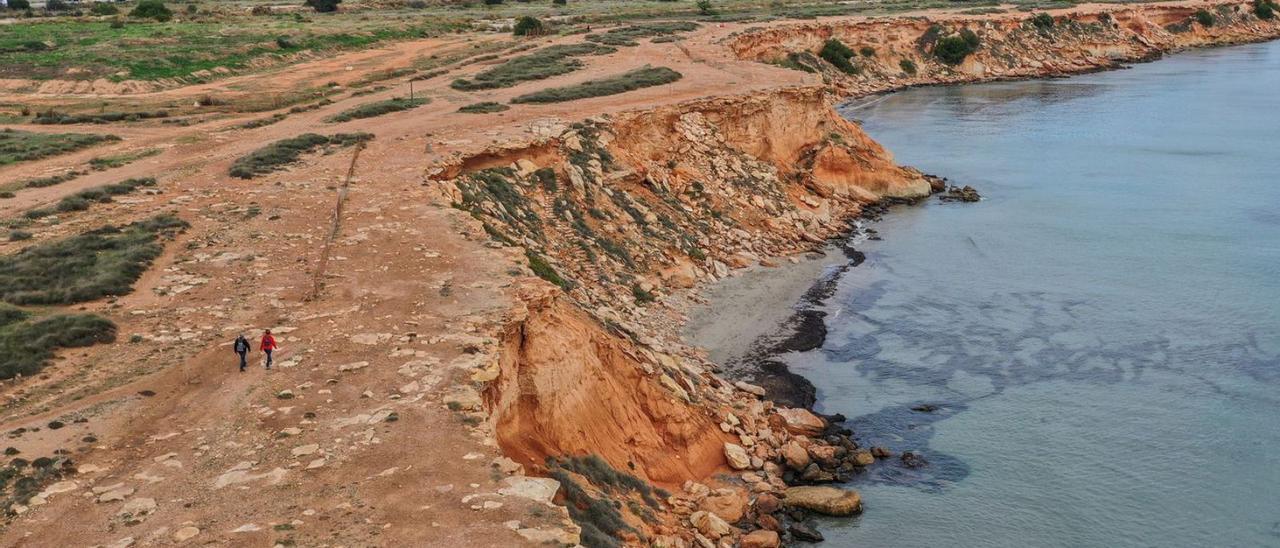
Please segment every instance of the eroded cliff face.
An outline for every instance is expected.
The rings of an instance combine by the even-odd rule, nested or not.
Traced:
[[[475,376],[492,435],[506,456],[525,468],[561,480],[563,501],[582,527],[583,539],[600,534],[630,542],[675,546],[716,541],[732,542],[743,532],[769,525],[780,531],[777,499],[762,512],[748,503],[763,494],[779,493],[804,472],[809,481],[830,481],[872,458],[846,438],[823,439],[830,425],[806,410],[777,407],[759,386],[725,380],[695,349],[656,334],[646,322],[664,315],[654,301],[666,293],[727,276],[732,270],[812,248],[844,230],[863,205],[883,199],[918,199],[932,192],[931,180],[914,170],[895,165],[890,155],[857,127],[837,115],[825,90],[805,87],[760,95],[699,101],[572,124],[539,140],[464,157],[436,172],[436,179],[449,191],[454,206],[472,213],[496,244],[523,248],[531,271],[552,283],[525,290],[502,335],[494,361]],[[620,476],[624,486],[649,485],[674,492],[657,497],[618,487]],[[601,511],[610,516],[602,524],[593,521]],[[791,465],[781,454],[789,447]]]
[[[1039,25],[1030,13],[972,16],[956,15],[810,23],[749,30],[730,39],[726,44],[739,58],[787,65],[822,72],[827,80],[853,95],[876,93],[907,86],[1060,75],[1114,68],[1125,63],[1152,59],[1170,51],[1194,47],[1262,41],[1280,36],[1280,21],[1258,19],[1250,2],[1208,2],[1195,5],[1158,5],[1099,7],[1064,13],[1055,12],[1052,25],[1041,19]],[[976,50],[955,66],[941,61],[934,51],[938,38],[956,35],[967,28],[980,39]],[[858,73],[847,74],[817,57],[825,42],[833,37],[857,52],[866,47],[871,55],[856,54],[852,61]],[[1212,16],[1210,27],[1197,19],[1199,9]]]
[[[563,287],[604,319],[625,321],[628,310],[651,299],[667,287],[688,288],[698,281],[724,277],[729,269],[800,250],[846,228],[845,219],[859,212],[859,205],[888,197],[917,199],[930,193],[930,182],[918,172],[895,165],[890,155],[857,127],[838,116],[822,88],[781,90],[757,96],[724,98],[688,103],[579,123],[555,137],[513,149],[494,150],[463,159],[441,173],[457,207],[472,212],[498,241],[525,247],[535,272]]]

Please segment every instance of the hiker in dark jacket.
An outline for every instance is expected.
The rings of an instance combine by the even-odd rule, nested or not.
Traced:
[[[265,368],[270,369],[273,362],[272,356],[272,352],[277,348],[277,344],[269,329],[265,330],[260,342],[260,350],[266,354],[266,361]]]
[[[247,353],[251,350],[251,346],[248,340],[244,336],[242,332],[235,340],[233,343],[233,351],[240,357],[240,365],[239,370],[242,372],[246,371],[247,363]]]

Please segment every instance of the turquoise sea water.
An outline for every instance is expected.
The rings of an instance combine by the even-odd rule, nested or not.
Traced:
[[[985,199],[977,204],[938,204],[899,208],[875,226],[885,239],[857,244],[868,260],[845,274],[827,305],[829,336],[821,350],[786,357],[793,368],[819,386],[820,411],[846,414],[861,441],[921,451],[931,464],[919,471],[881,464],[851,482],[863,495],[867,510],[860,519],[821,521],[829,546],[1104,546],[1109,547],[1280,546],[1280,46],[1279,42],[1188,53],[1121,71],[1063,79],[910,90],[841,109],[906,164],[979,188]],[[934,414],[910,410],[921,402],[941,406]]]

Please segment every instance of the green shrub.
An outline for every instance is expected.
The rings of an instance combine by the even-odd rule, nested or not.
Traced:
[[[287,117],[287,114],[282,113],[278,113],[269,117],[245,122],[239,126],[243,129],[253,129],[277,123],[283,120]]]
[[[699,14],[706,16],[715,14],[714,6],[710,0],[696,0],[695,5],[698,10]]]
[[[909,75],[915,75],[917,72],[917,66],[912,60],[908,59],[903,59],[898,63],[903,72]]]
[[[959,65],[969,55],[976,51],[980,43],[977,35],[968,29],[964,29],[957,35],[943,37],[938,39],[934,47],[933,55],[948,65]]]
[[[616,52],[615,48],[589,43],[555,45],[542,48],[529,54],[513,58],[501,64],[478,73],[471,79],[458,79],[451,83],[452,88],[463,91],[470,91],[510,87],[522,82],[543,79],[576,71],[585,65],[575,57],[590,55],[601,55]]]
[[[90,13],[94,15],[100,16],[115,15],[119,13],[119,10],[113,4],[105,2],[94,2],[90,8]]]
[[[162,22],[169,21],[173,14],[161,0],[141,0],[129,14],[130,17],[149,18]]]
[[[315,12],[325,13],[336,12],[342,0],[305,0],[304,5],[313,8]]]
[[[70,124],[103,124],[117,122],[130,122],[148,119],[168,118],[169,114],[166,110],[129,112],[103,112],[88,114],[80,114],[72,115],[52,110],[48,110],[37,114],[31,123],[47,125]]]
[[[100,143],[119,141],[119,137],[112,135],[65,133],[37,133],[6,128],[0,131],[0,166],[19,162],[39,159],[80,150]]]
[[[859,49],[859,53],[864,57],[873,57],[876,55],[876,51],[874,47],[868,46],[863,46]]]
[[[632,286],[632,294],[638,304],[646,304],[654,302],[656,300],[656,296],[652,292],[643,290],[638,284]]]
[[[298,160],[301,155],[324,146],[344,147],[372,139],[373,135],[367,133],[337,134],[330,136],[310,133],[274,142],[234,161],[229,172],[231,176],[244,179],[250,179],[260,175],[276,171]]]
[[[1276,11],[1280,10],[1280,6],[1273,0],[1254,0],[1253,5],[1254,14],[1259,18],[1263,20],[1270,20],[1276,18]]]
[[[289,50],[298,47],[289,36],[278,36],[275,40],[277,47],[282,50]]]
[[[638,45],[637,39],[647,37],[669,37],[694,30],[700,26],[696,23],[685,21],[673,21],[671,22],[655,22],[636,24],[615,28],[601,33],[591,34],[586,37],[587,41],[613,46],[621,46],[628,47]]]
[[[555,5],[562,6],[567,5],[567,0],[552,0],[553,5]]]
[[[7,3],[8,8],[15,11],[23,10],[27,10],[31,8],[29,0],[9,0]]]
[[[29,232],[18,230],[14,230],[10,232],[8,239],[12,242],[29,240],[34,236]]]
[[[615,76],[596,80],[590,80],[564,87],[552,88],[518,96],[512,99],[511,103],[546,103],[570,101],[579,99],[617,94],[637,89],[671,83],[680,79],[682,75],[678,72],[666,67],[644,67]]]
[[[28,210],[24,216],[29,219],[36,219],[46,217],[53,214],[88,210],[93,203],[106,203],[112,201],[112,196],[126,194],[131,192],[140,187],[155,185],[155,178],[135,178],[125,180],[118,183],[90,188],[65,197],[52,207]]]
[[[16,188],[42,188],[59,184],[69,181],[87,173],[82,171],[71,170],[60,174],[23,180],[16,184]]]
[[[1042,31],[1051,30],[1055,25],[1055,21],[1052,15],[1045,13],[1039,13],[1032,17],[1030,20],[1031,24]]]
[[[124,295],[132,291],[132,285],[164,249],[157,241],[163,236],[170,236],[189,226],[185,222],[171,215],[161,215],[121,227],[109,226],[60,240],[31,246],[11,255],[0,257],[0,300],[14,304],[48,305],[81,303],[107,296]]]
[[[53,355],[54,351],[61,348],[87,347],[95,344],[114,342],[117,329],[112,322],[95,315],[55,315],[32,320],[29,314],[16,308],[0,304],[0,379],[9,379],[21,375],[36,374]]]
[[[393,112],[408,110],[428,103],[430,99],[424,98],[409,99],[405,98],[392,98],[392,99],[359,105],[327,118],[326,121],[332,123],[349,121],[355,119],[360,119],[374,117]]]
[[[530,250],[526,250],[526,257],[529,263],[530,269],[537,275],[545,280],[554,284],[566,291],[573,290],[574,284],[562,277],[542,256]]]
[[[1210,12],[1204,9],[1200,9],[1195,12],[1194,16],[1197,22],[1203,27],[1212,27],[1216,22],[1216,16]]]
[[[509,110],[510,106],[495,102],[480,102],[464,106],[458,109],[458,112],[465,113],[491,113]]]
[[[849,60],[854,56],[854,51],[839,40],[834,38],[829,38],[824,44],[819,52],[818,56],[846,74],[858,74],[861,70]]]
[[[46,11],[64,11],[70,9],[70,5],[64,0],[47,0],[45,7]]]
[[[542,22],[536,18],[528,16],[522,16],[516,23],[513,28],[513,35],[518,36],[539,36],[545,34],[546,30]]]

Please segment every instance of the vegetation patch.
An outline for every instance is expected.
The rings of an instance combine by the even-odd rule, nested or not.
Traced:
[[[0,166],[26,161],[30,161],[72,152],[103,143],[121,141],[119,137],[113,135],[66,133],[39,133],[6,128],[0,131]]]
[[[31,122],[35,124],[56,125],[79,124],[102,124],[118,122],[130,122],[149,119],[169,118],[169,113],[163,110],[147,112],[108,112],[88,114],[70,114],[49,110],[38,114]]]
[[[1207,28],[1214,26],[1217,20],[1215,15],[1207,10],[1204,9],[1200,9],[1195,12],[1194,17],[1200,25]]]
[[[581,544],[591,548],[610,548],[620,546],[622,537],[638,533],[624,520],[621,509],[625,508],[644,521],[651,523],[656,521],[652,511],[661,507],[655,495],[664,498],[671,495],[662,490],[654,488],[644,481],[630,474],[615,469],[597,455],[558,458],[548,457],[547,464],[550,476],[560,482],[564,490],[566,506],[571,518],[581,527]],[[594,496],[585,486],[577,481],[577,477],[583,478],[598,493]],[[633,496],[638,496],[644,504],[634,500]]]
[[[248,179],[279,170],[297,161],[303,154],[322,148],[331,149],[349,146],[373,139],[373,134],[361,133],[337,134],[330,136],[308,133],[295,137],[277,141],[239,158],[232,164],[229,174],[234,177]]]
[[[1276,16],[1276,12],[1280,10],[1280,4],[1279,4],[1273,0],[1254,0],[1253,5],[1253,11],[1256,16],[1263,20],[1273,20]]]
[[[120,227],[108,226],[57,241],[34,245],[11,255],[0,257],[0,300],[16,305],[51,305],[80,303],[108,296],[124,295],[131,292],[133,284],[162,252],[161,237],[169,238],[187,227],[187,223],[171,215],[162,215]]]
[[[512,99],[511,103],[548,103],[569,101],[586,98],[612,95],[638,89],[672,83],[683,77],[679,72],[665,67],[645,67],[615,76],[596,80],[591,80],[569,86],[547,89],[519,96]]]
[[[522,16],[513,27],[513,35],[518,36],[540,36],[547,33],[547,28],[539,19],[529,16]]]
[[[586,40],[605,45],[627,47],[638,45],[638,39],[648,37],[670,37],[678,34],[695,30],[700,26],[696,23],[685,21],[674,21],[670,22],[656,22],[631,25],[611,29],[607,31],[586,36]]]
[[[530,250],[526,250],[526,257],[529,263],[530,269],[537,275],[545,280],[554,284],[566,291],[572,290],[575,285],[570,281],[564,278],[548,263],[544,257]]]
[[[114,342],[116,334],[116,326],[107,319],[90,314],[54,315],[35,319],[30,313],[6,304],[0,304],[0,379],[9,379],[21,375],[31,375],[39,372],[58,349],[90,346],[95,344]],[[0,481],[0,489],[5,486]]]
[[[88,210],[95,203],[107,203],[112,201],[112,197],[130,193],[138,188],[154,186],[156,182],[154,178],[136,178],[124,180],[118,183],[90,188],[65,197],[52,207],[28,210],[24,215],[29,219],[37,219],[60,213]]]
[[[10,189],[43,188],[67,182],[87,173],[83,171],[70,170],[59,174],[22,180],[5,186],[1,188]]]
[[[327,122],[334,123],[379,116],[393,112],[408,110],[428,103],[430,99],[424,98],[393,98],[387,100],[363,104],[344,111],[326,119]]]
[[[504,104],[493,102],[480,102],[464,106],[458,109],[458,112],[465,113],[494,113],[509,110],[510,107]]]
[[[830,38],[824,44],[819,52],[818,56],[846,74],[854,75],[860,73],[860,68],[850,60],[855,54],[855,52],[838,39]]]
[[[470,91],[511,87],[521,82],[544,79],[572,72],[582,68],[585,64],[576,57],[591,55],[602,55],[616,52],[615,48],[589,43],[580,43],[549,46],[535,51],[529,54],[513,58],[501,64],[478,73],[471,79],[457,79],[450,84],[455,90]]]
[[[815,73],[819,72],[820,60],[810,52],[790,52],[783,58],[772,63],[785,68],[811,73]]]
[[[938,38],[933,50],[933,55],[946,64],[954,66],[961,63],[980,46],[980,39],[974,32],[968,29],[962,29],[959,34]]]
[[[902,59],[899,63],[900,68],[908,75],[914,76],[918,70],[917,66],[915,62],[909,59]]]
[[[1030,19],[1031,24],[1042,32],[1046,32],[1053,29],[1055,25],[1055,21],[1052,15],[1045,13],[1038,13]]]
[[[249,121],[242,124],[239,127],[243,129],[254,129],[274,124],[284,120],[288,115],[284,113],[278,113],[268,117]]]
[[[156,155],[160,153],[162,149],[156,148],[145,149],[118,154],[91,158],[88,163],[93,170],[99,171],[119,167],[140,159]]]

